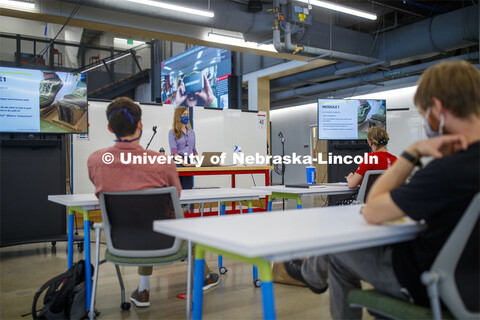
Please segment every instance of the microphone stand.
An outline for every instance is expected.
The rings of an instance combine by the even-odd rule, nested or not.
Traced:
[[[150,144],[152,141],[157,132],[157,126],[153,126],[152,130],[153,130],[154,133],[153,134],[151,138],[146,147],[146,149],[148,149]]]

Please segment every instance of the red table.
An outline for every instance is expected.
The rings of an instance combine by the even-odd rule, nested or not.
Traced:
[[[265,186],[269,186],[269,173],[273,168],[273,166],[226,166],[224,167],[178,167],[177,169],[180,176],[188,176],[211,175],[231,175],[231,187],[235,189],[236,185],[235,176],[239,174],[265,174]],[[232,209],[236,209],[234,203]],[[268,196],[266,200],[268,204]]]

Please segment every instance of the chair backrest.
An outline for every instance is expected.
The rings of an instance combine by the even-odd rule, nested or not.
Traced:
[[[153,220],[183,218],[183,212],[180,205],[176,187],[166,187],[162,188],[136,191],[116,192],[106,192],[100,193],[99,197],[108,251],[114,255],[128,257],[155,257],[174,254],[180,249],[181,243],[181,239],[169,236],[159,233],[153,231]]]
[[[366,171],[365,175],[363,178],[363,180],[358,192],[357,197],[357,203],[364,203],[373,183],[377,180],[379,176],[385,172],[387,170],[369,170],[371,171]]]
[[[456,226],[439,253],[431,268],[432,271],[440,275],[439,290],[440,297],[453,315],[458,319],[479,319],[480,283],[479,275],[480,269],[480,238],[479,240],[480,193],[477,193]]]

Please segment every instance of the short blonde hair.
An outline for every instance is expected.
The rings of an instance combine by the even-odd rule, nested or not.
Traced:
[[[427,69],[419,79],[417,91],[414,97],[414,102],[417,107],[425,111],[432,105],[433,98],[439,99],[445,108],[458,118],[467,118],[472,115],[480,116],[480,72],[470,63],[466,61],[452,61],[448,62],[442,62]]]
[[[385,146],[387,145],[389,140],[389,136],[385,129],[382,128],[377,126],[373,126],[368,130],[367,137],[368,141],[370,141],[373,145],[380,146]]]

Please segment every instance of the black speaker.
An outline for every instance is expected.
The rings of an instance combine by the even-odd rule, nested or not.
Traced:
[[[238,109],[238,101],[239,97],[238,86],[238,76],[234,75],[230,75],[228,78],[228,83],[229,103],[229,108],[232,109]]]

